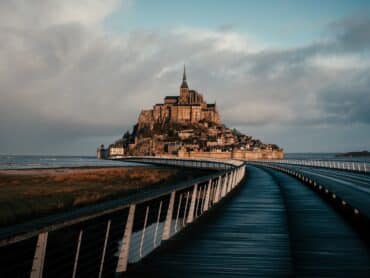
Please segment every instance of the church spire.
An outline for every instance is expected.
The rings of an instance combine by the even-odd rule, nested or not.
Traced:
[[[188,86],[186,78],[186,72],[185,63],[184,65],[183,74],[183,78],[182,83],[180,88],[184,88],[188,89]]]

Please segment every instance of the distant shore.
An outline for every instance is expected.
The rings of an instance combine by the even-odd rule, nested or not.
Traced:
[[[143,188],[151,186],[164,186],[168,184],[195,178],[205,174],[205,170],[190,170],[160,167],[134,166],[94,166],[80,167],[70,167],[26,169],[21,169],[0,170],[0,226],[7,226],[53,213],[63,211],[104,201],[123,197]]]
[[[370,152],[368,151],[360,151],[356,152],[352,152],[342,153],[335,155],[338,157],[370,157]]]

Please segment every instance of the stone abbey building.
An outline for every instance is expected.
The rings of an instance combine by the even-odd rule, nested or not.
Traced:
[[[134,126],[132,132],[126,132],[121,139],[118,140],[107,149],[102,146],[98,149],[98,157],[108,157],[132,155],[166,155],[182,157],[208,157],[224,159],[234,158],[239,159],[270,159],[283,157],[283,151],[277,146],[273,144],[265,144],[260,141],[242,133],[234,129],[231,129],[222,124],[219,113],[215,104],[211,104],[206,102],[202,94],[194,90],[190,90],[187,81],[185,67],[184,65],[183,77],[178,96],[168,96],[164,98],[164,102],[159,104],[155,104],[152,109],[146,110],[142,110],[139,116],[138,121]]]
[[[183,79],[180,88],[180,96],[169,96],[165,97],[164,102],[153,106],[153,109],[147,110],[142,110],[139,117],[139,127],[146,125],[152,125],[156,123],[162,123],[166,122],[184,124],[188,123],[193,124],[204,121],[209,123],[220,124],[220,117],[215,104],[207,104],[201,94],[194,90],[190,90],[186,78],[186,71],[184,65]]]

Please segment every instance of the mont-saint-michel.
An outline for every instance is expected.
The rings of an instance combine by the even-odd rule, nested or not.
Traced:
[[[293,1],[227,0],[146,1],[142,0],[0,0],[0,278],[28,277],[32,278],[77,277],[115,278],[124,277],[208,278],[213,277],[370,277],[370,74],[370,0]]]
[[[267,144],[253,138],[223,124],[216,103],[207,103],[205,97],[199,92],[189,88],[185,67],[184,65],[182,80],[179,90],[179,95],[165,97],[163,103],[157,103],[150,109],[141,111],[137,122],[131,131],[125,132],[123,136],[106,149],[101,145],[97,151],[98,158],[104,158],[122,156],[155,156],[162,155],[189,158],[206,158],[251,160],[266,159],[281,159],[285,156],[283,150],[275,144]]]

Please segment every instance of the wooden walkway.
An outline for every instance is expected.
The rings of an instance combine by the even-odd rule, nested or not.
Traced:
[[[293,178],[276,171],[252,166],[248,166],[249,174],[247,181],[233,197],[218,210],[191,229],[172,239],[165,247],[146,258],[139,264],[130,269],[130,276],[144,275],[154,277],[285,277],[289,276],[306,277],[370,277],[370,254],[368,248],[360,240],[357,235],[332,208],[327,205],[311,190]]]

